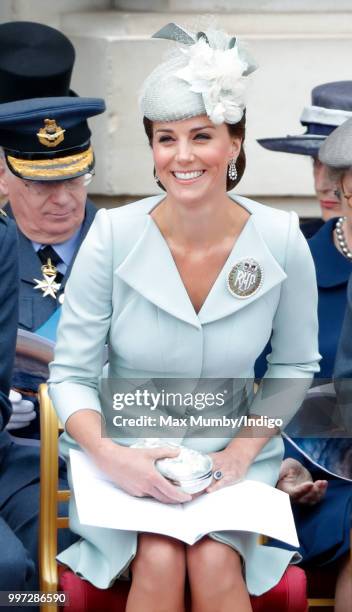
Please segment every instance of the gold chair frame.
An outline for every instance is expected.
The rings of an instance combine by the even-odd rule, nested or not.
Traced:
[[[63,429],[59,421],[48,394],[47,384],[41,384],[39,390],[41,433],[40,491],[39,555],[40,590],[45,593],[52,593],[57,592],[58,584],[58,569],[56,560],[57,548],[57,533],[59,528],[69,528],[69,517],[58,517],[58,503],[68,501],[70,497],[70,490],[58,490],[58,472],[59,468],[58,439],[59,432]],[[57,608],[56,604],[41,604],[41,610],[45,612],[55,612]]]

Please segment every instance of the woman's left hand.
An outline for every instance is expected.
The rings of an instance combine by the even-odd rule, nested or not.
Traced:
[[[222,451],[211,453],[209,455],[213,461],[213,474],[217,472],[221,472],[222,476],[221,478],[217,480],[213,478],[211,485],[206,490],[207,493],[211,493],[223,487],[232,485],[242,480],[248,470],[249,464],[242,460],[240,458],[237,454],[227,448]]]

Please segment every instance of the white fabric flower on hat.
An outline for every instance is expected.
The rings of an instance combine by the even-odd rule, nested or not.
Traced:
[[[224,122],[232,124],[237,123],[243,115],[245,86],[245,79],[243,75],[248,68],[248,63],[240,57],[237,45],[229,49],[213,49],[204,38],[200,38],[197,42],[186,49],[182,49],[183,54],[186,55],[187,65],[175,73],[177,77],[189,83],[191,90],[202,95],[207,114],[214,124],[220,124]]]

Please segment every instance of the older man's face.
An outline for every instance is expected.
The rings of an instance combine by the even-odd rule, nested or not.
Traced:
[[[34,241],[46,244],[54,244],[63,242],[71,237],[83,222],[85,211],[85,205],[87,193],[82,178],[50,183],[35,183],[21,179],[12,174],[6,166],[5,162],[1,159],[0,178],[0,189],[7,195],[18,226],[25,236]]]

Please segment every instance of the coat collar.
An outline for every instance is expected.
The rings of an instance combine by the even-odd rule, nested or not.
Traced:
[[[338,251],[333,242],[333,231],[338,219],[334,218],[324,223],[321,228],[308,242],[314,260],[316,271],[318,287],[324,288],[335,287],[347,283],[349,277],[352,271],[352,267],[351,262]]]
[[[225,264],[198,314],[195,311],[184,286],[168,246],[153,219],[147,214],[141,236],[122,263],[118,266],[115,272],[121,279],[155,305],[172,315],[198,328],[203,324],[208,323],[230,315],[240,310],[258,299],[286,278],[286,274],[271,253],[255,223],[254,215],[252,213],[236,242]],[[245,299],[240,299],[233,296],[227,288],[227,277],[233,266],[240,260],[249,257],[254,258],[263,268],[263,282],[261,288],[253,295]],[[150,212],[164,196],[152,200],[146,212]]]

